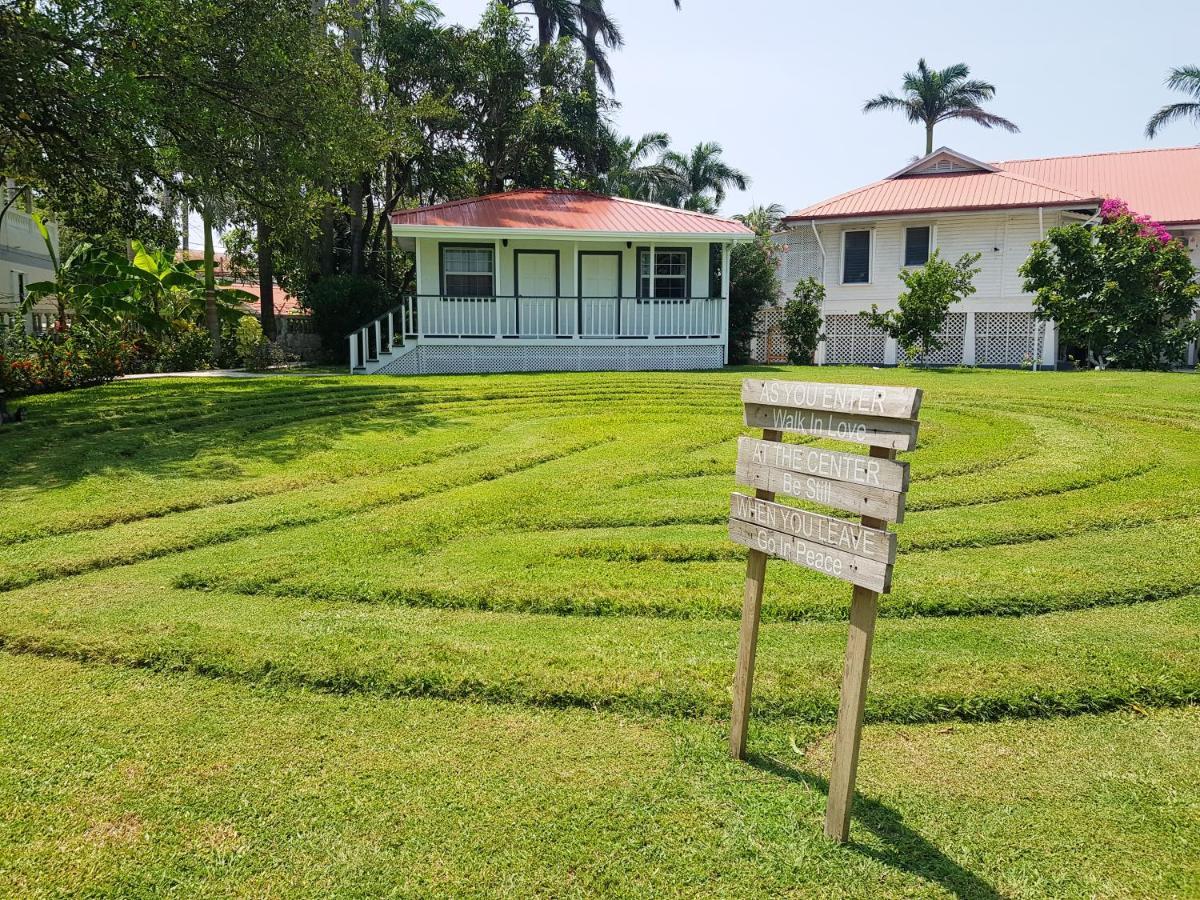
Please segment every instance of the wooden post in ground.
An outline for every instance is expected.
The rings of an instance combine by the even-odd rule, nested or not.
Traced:
[[[875,630],[879,593],[855,585],[851,601],[848,636],[834,745],[833,767],[829,785],[824,831],[828,837],[840,843],[848,841],[852,805],[864,714],[873,636]],[[897,451],[874,446],[869,450],[872,457],[894,459]],[[861,522],[864,526],[883,529],[888,524],[883,520],[863,515]]]
[[[733,690],[733,702],[729,743],[731,756],[735,759],[744,759],[749,717],[755,659],[767,555],[762,551],[751,549],[748,554],[739,639],[739,645]],[[763,429],[763,441],[782,441],[782,431]],[[773,501],[776,493],[758,488],[756,498]]]

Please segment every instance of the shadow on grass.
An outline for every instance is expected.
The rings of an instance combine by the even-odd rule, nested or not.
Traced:
[[[353,384],[321,378],[215,379],[154,379],[56,394],[34,415],[7,434],[0,450],[3,487],[59,487],[90,475],[112,476],[127,472],[158,476],[194,476],[233,482],[243,477],[243,461],[263,458],[282,465],[330,448],[343,437],[375,433],[408,435],[445,425],[444,416],[431,410],[438,395],[407,385]]]
[[[964,900],[997,900],[1002,896],[991,884],[959,865],[916,831],[904,824],[902,814],[877,801],[856,793],[853,802],[852,820],[875,834],[887,847],[882,850],[866,846],[851,839],[847,847],[856,852],[939,885],[947,891]],[[803,784],[823,794],[828,795],[828,780],[760,754],[750,754],[747,759],[755,768],[778,777]]]

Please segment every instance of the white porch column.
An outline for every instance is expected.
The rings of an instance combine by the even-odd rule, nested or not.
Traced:
[[[730,313],[729,292],[730,274],[729,269],[730,265],[731,247],[730,243],[723,243],[722,248],[721,285],[722,319],[721,332],[723,359],[724,364],[729,365],[729,321]]]
[[[358,351],[358,335],[357,332],[350,335],[348,339],[349,345],[350,367],[352,371],[359,366]]]
[[[395,333],[394,320],[394,313],[390,311],[387,315],[388,324],[387,335],[388,333],[387,344],[388,350],[390,351],[394,345],[394,337]]]
[[[975,312],[969,310],[966,314],[964,329],[963,358],[962,363],[966,366],[973,366],[976,364],[975,351]]]
[[[893,366],[897,365],[897,342],[893,337],[885,336],[884,355],[884,365]]]
[[[1042,347],[1041,364],[1044,367],[1052,367],[1056,366],[1057,360],[1057,333],[1056,322],[1049,321],[1044,324],[1044,331]]]
[[[376,319],[374,324],[377,352],[377,357],[381,357],[384,351],[382,340],[382,327],[380,319]]]

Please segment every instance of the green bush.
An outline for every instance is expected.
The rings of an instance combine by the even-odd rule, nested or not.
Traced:
[[[52,331],[42,336],[28,336],[18,329],[0,330],[0,395],[7,400],[26,395],[67,390],[106,382],[130,370],[136,355],[135,344],[115,331],[76,328]]]
[[[213,348],[211,338],[206,330],[195,324],[188,323],[176,331],[160,345],[157,370],[167,372],[204,370],[210,368]]]
[[[238,361],[245,366],[254,368],[260,357],[261,347],[265,340],[259,319],[249,315],[239,318],[235,331],[234,340]]]
[[[347,334],[388,310],[394,303],[382,285],[369,279],[355,276],[340,275],[325,278],[310,287],[302,303],[312,312],[313,327],[321,340],[324,352],[331,361],[343,362],[348,359]]]
[[[754,241],[736,244],[730,254],[729,322],[729,362],[734,365],[749,362],[750,341],[753,335],[755,314],[763,305],[774,301],[780,294],[778,271],[780,261],[777,249],[768,236],[759,235]]]
[[[811,363],[817,345],[821,337],[820,333],[822,322],[821,309],[825,296],[825,287],[814,278],[809,277],[798,282],[793,291],[793,298],[785,306],[781,327],[787,348],[789,362],[795,365],[806,365]]]

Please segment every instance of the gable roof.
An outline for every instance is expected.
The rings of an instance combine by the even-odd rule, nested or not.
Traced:
[[[415,234],[427,229],[499,231],[516,230],[555,234],[582,233],[597,235],[652,237],[662,235],[720,237],[724,239],[746,239],[754,236],[749,228],[731,219],[644,202],[580,191],[541,189],[521,189],[392,213],[393,228]]]
[[[936,212],[969,211],[1031,207],[1093,206],[1106,198],[1120,197],[1133,209],[1166,224],[1200,223],[1200,147],[1084,155],[980,164],[984,168],[935,174],[922,167],[940,157],[977,162],[944,147],[882,180],[813,205],[787,216],[784,222]]]

